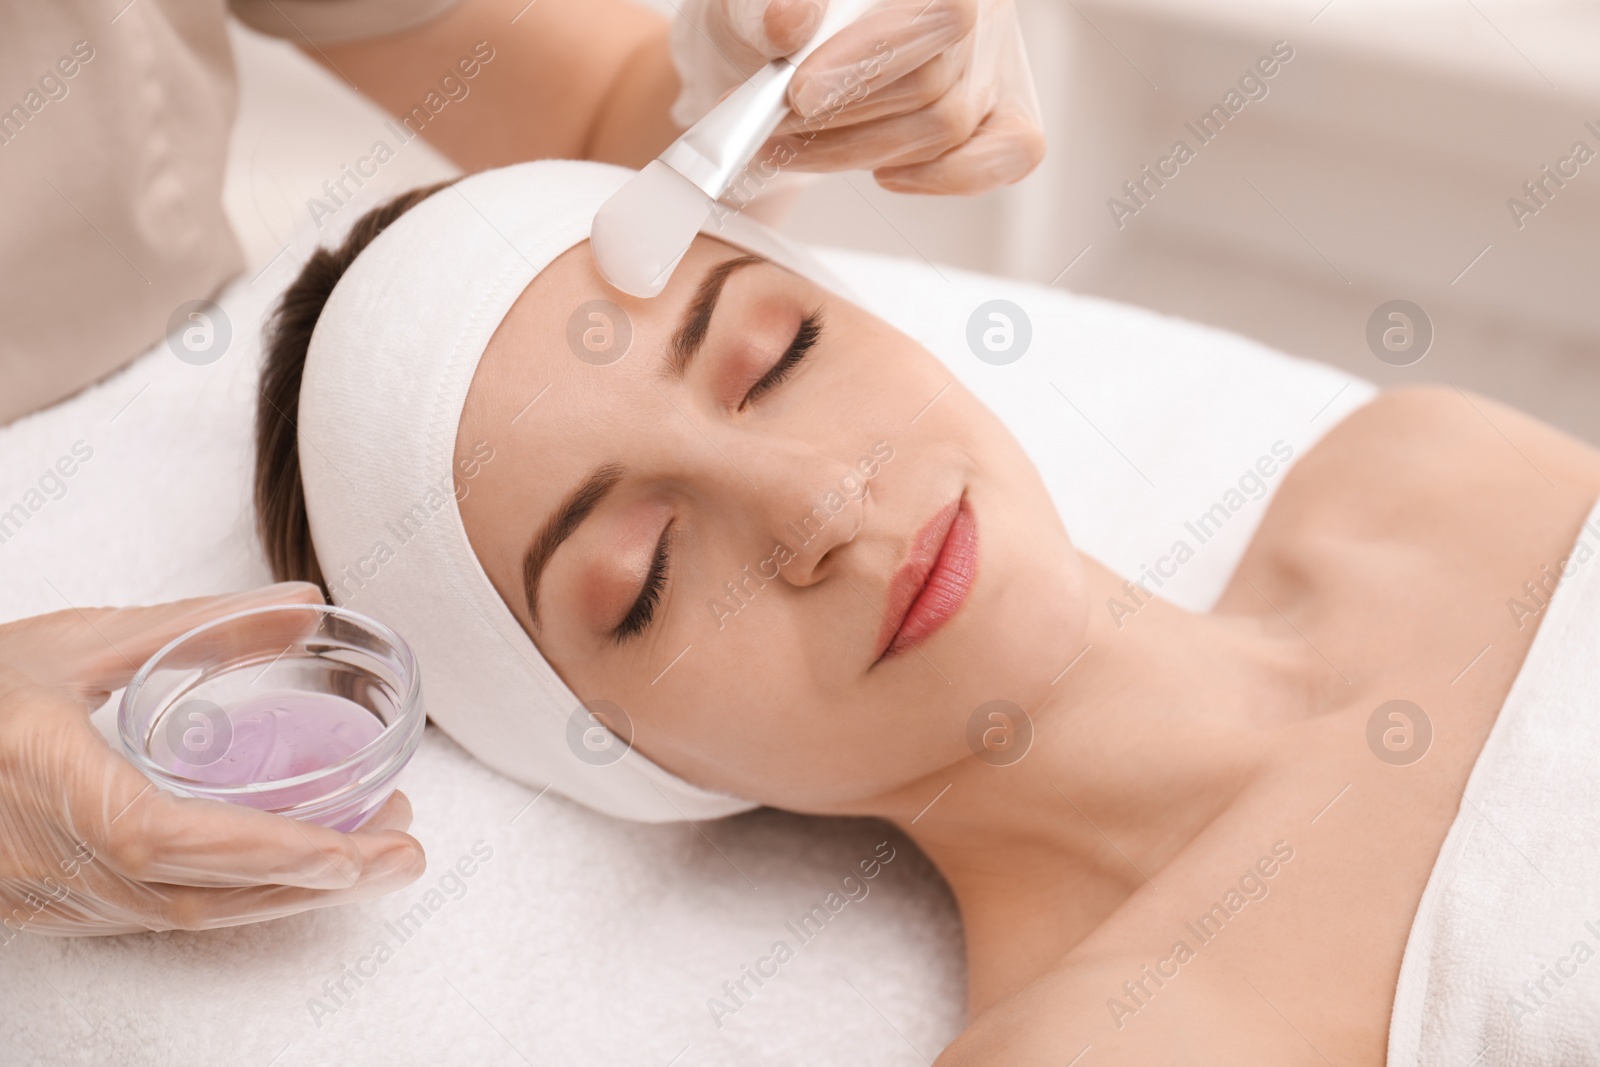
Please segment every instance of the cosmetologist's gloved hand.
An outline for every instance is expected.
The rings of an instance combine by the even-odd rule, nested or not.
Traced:
[[[902,192],[976,194],[1026,177],[1043,157],[1045,143],[1038,103],[1012,0],[880,0],[801,63],[789,90],[791,113],[756,159],[770,161],[768,169],[808,171],[870,169],[883,188]],[[684,85],[671,113],[675,122],[688,126],[769,59],[791,53],[807,40],[821,20],[824,0],[684,0],[671,31],[672,57]]]
[[[86,935],[238,925],[388,893],[418,878],[426,867],[423,849],[405,830],[411,819],[410,803],[399,792],[359,831],[347,834],[237,805],[164,793],[108,745],[88,715],[168,641],[208,619],[272,603],[322,602],[317,588],[305,583],[285,583],[246,593],[193,599],[147,608],[67,610],[0,626],[0,947],[23,931],[60,935]]]

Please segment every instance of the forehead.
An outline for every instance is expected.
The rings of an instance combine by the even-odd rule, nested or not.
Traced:
[[[698,236],[661,294],[653,299],[634,298],[611,287],[600,273],[587,240],[563,252],[533,279],[513,304],[491,338],[475,372],[458,434],[458,454],[471,422],[485,419],[502,425],[519,424],[545,401],[527,386],[577,387],[562,399],[564,407],[579,404],[589,385],[655,373],[665,346],[705,271],[714,264],[746,253],[716,238]],[[547,423],[553,412],[540,412]]]

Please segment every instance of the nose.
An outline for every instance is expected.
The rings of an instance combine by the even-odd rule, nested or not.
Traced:
[[[754,502],[756,525],[763,535],[788,546],[795,555],[778,568],[783,580],[802,588],[825,578],[835,549],[854,541],[864,525],[868,481],[852,462],[833,457],[807,442],[775,437],[745,449],[745,473],[757,488],[742,487]]]

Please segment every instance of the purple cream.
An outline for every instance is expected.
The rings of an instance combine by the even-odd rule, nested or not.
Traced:
[[[286,691],[250,699],[226,710],[226,722],[201,722],[194,728],[202,731],[204,744],[186,746],[194,762],[182,758],[185,746],[175,746],[164,766],[173,773],[209,785],[232,786],[275,782],[324,769],[343,761],[378,737],[385,726],[372,712],[351,701],[332,694]]]

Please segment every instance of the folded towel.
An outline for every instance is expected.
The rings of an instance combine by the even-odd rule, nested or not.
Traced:
[[[1577,1067],[1600,1064],[1600,737],[1600,507],[1598,502],[1577,538],[1565,576],[1551,598],[1531,648],[1470,775],[1460,807],[1426,885],[1405,949],[1389,1031],[1389,1066]]]

